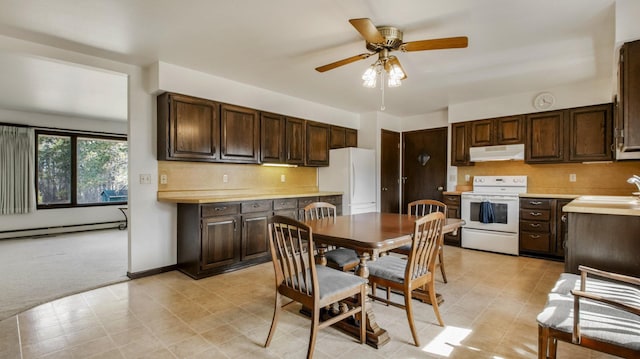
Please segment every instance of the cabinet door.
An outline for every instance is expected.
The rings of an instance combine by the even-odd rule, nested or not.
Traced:
[[[494,119],[495,123],[496,143],[498,145],[515,144],[524,143],[524,117],[520,115],[516,116],[511,116]]]
[[[336,126],[331,125],[330,128],[330,148],[333,149],[344,148],[346,143],[346,130],[344,127]]]
[[[466,166],[472,164],[469,160],[469,124],[467,121],[462,123],[455,123],[451,125],[452,132],[451,157],[451,166]]]
[[[268,231],[268,222],[270,214],[269,212],[263,212],[259,213],[255,213],[242,215],[242,239],[241,260],[246,260],[264,257],[270,255]]]
[[[357,130],[348,128],[346,128],[345,131],[345,147],[357,147],[358,143]]]
[[[563,162],[565,153],[564,148],[564,111],[552,111],[527,115],[526,126],[525,162],[530,163],[546,163]]]
[[[471,147],[486,146],[490,146],[494,144],[494,140],[493,136],[494,132],[493,126],[493,122],[490,118],[486,120],[479,120],[470,122],[471,130]]]
[[[619,110],[621,128],[623,132],[623,137],[618,140],[620,149],[622,152],[640,150],[640,40],[626,43],[622,46],[620,52],[619,75],[619,90],[620,112]]]
[[[286,124],[284,116],[270,113],[260,113],[261,145],[260,157],[263,163],[285,163],[285,124]]]
[[[305,157],[305,145],[306,141],[305,134],[305,120],[287,117],[286,120],[286,135],[285,139],[286,143],[286,163],[300,165],[304,165]]]
[[[568,237],[568,223],[567,219],[568,217],[566,213],[562,212],[562,208],[572,200],[560,199],[557,200],[556,221],[557,230],[556,230],[555,253],[557,256],[564,257],[565,253],[565,248]]]
[[[256,110],[231,105],[223,104],[221,107],[221,159],[228,162],[243,163],[259,163],[260,147],[260,121]]]
[[[306,159],[305,164],[308,166],[329,166],[329,144],[330,128],[328,124],[309,121],[306,122]]]
[[[239,260],[237,222],[238,217],[224,216],[226,217],[211,217],[202,219],[201,264],[201,270],[206,270],[217,267],[233,264]]]
[[[606,104],[602,105],[592,106],[571,109],[568,111],[569,131],[568,137],[569,145],[569,161],[574,161],[578,162],[587,161],[604,161],[613,159],[612,142],[612,108],[611,104]]]
[[[158,160],[179,160],[210,161],[219,159],[220,128],[219,117],[219,108],[217,103],[210,101],[176,94],[166,93],[157,97],[158,121],[157,156]]]

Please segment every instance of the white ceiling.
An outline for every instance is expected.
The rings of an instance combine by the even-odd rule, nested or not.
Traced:
[[[364,41],[347,19],[368,17],[377,25],[392,25],[404,31],[404,41],[456,36],[469,36],[469,48],[405,53],[396,53],[408,75],[401,88],[386,89],[386,113],[403,117],[444,109],[451,104],[526,92],[537,91],[598,78],[613,78],[615,27],[614,0],[314,0],[234,0],[222,1],[200,0],[109,0],[77,1],[0,0],[0,34],[143,66],[161,61],[201,71],[255,86],[358,113],[376,111],[380,105],[380,90],[361,87],[361,73],[376,60],[372,57],[325,73],[315,72],[315,67],[365,52]],[[65,65],[24,56],[0,55],[0,106],[21,108],[102,118],[122,118],[122,113],[105,114],[105,109],[114,103],[110,96],[122,96],[122,91],[115,90],[101,95],[95,92],[108,86],[96,85],[95,81],[119,82],[103,75],[111,75],[122,80],[122,76],[80,67],[76,76],[67,68],[65,75],[52,80],[34,65],[61,67]],[[55,108],[47,109],[42,97],[51,96],[59,90]],[[29,62],[28,66],[16,63],[22,58]],[[85,108],[88,104],[96,105],[95,111]],[[53,87],[43,91],[45,84]]]

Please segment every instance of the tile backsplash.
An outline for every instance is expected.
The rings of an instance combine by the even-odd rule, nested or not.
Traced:
[[[526,164],[522,161],[502,161],[500,162],[479,162],[472,166],[458,167],[458,185],[471,185],[474,176],[485,175],[528,175],[528,192],[542,194],[581,194],[604,195],[619,195],[628,196],[637,190],[636,186],[625,181],[634,174],[640,175],[640,162],[634,161],[606,163],[593,163],[585,164],[581,163],[559,164]],[[571,182],[569,177],[575,173],[575,182]],[[465,181],[465,175],[470,175],[470,182]]]

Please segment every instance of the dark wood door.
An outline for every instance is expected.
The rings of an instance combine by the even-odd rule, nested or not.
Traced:
[[[526,122],[525,163],[546,163],[563,162],[565,157],[564,142],[565,133],[564,116],[564,111],[552,111],[550,112],[538,113],[527,115]]]
[[[613,159],[612,142],[612,108],[611,104],[604,104],[593,106],[575,108],[568,111],[569,133],[568,132],[569,152],[569,161],[574,161],[578,162],[587,161],[604,161]]]
[[[381,132],[381,178],[380,209],[381,212],[396,213],[400,213],[400,133],[382,129]]]
[[[310,166],[329,166],[329,148],[330,126],[327,124],[309,121],[306,122],[306,158],[305,165]]]
[[[455,123],[451,125],[452,133],[451,151],[452,153],[451,166],[467,166],[472,164],[469,159],[470,130],[470,126],[468,122],[463,122],[461,123]]]
[[[158,118],[157,155],[158,160],[167,160],[176,159],[200,161],[210,161],[219,159],[220,130],[219,113],[219,106],[215,102],[172,93],[165,93],[157,97]]]
[[[242,239],[241,260],[253,259],[263,257],[270,255],[269,249],[268,226],[268,222],[270,213],[266,212],[262,212],[260,213],[255,213],[242,215]]]
[[[517,144],[524,143],[524,118],[521,114],[516,116],[511,116],[498,118],[494,119],[495,125],[495,145]]]
[[[619,79],[619,99],[620,103],[619,120],[619,127],[624,131],[624,136],[619,140],[619,145],[622,151],[635,151],[640,150],[640,40],[626,43],[620,48]]]
[[[354,129],[346,128],[345,131],[345,147],[357,147],[358,145],[358,138],[357,133],[358,131]]]
[[[241,163],[259,163],[260,155],[260,121],[257,110],[225,104],[224,103],[221,107],[221,160],[230,162]]]
[[[330,128],[330,148],[334,149],[345,148],[346,138],[346,128],[339,126],[335,126],[331,125]]]
[[[211,217],[202,219],[201,264],[201,270],[205,270],[221,266],[229,265],[239,260],[238,243],[237,221],[238,217]]]
[[[260,155],[262,163],[286,163],[285,154],[285,116],[264,112],[260,114],[261,148]]]
[[[305,120],[287,117],[286,120],[286,133],[285,137],[286,145],[286,162],[289,164],[304,165],[305,157],[305,145],[306,141],[305,134]]]
[[[412,201],[420,199],[433,199],[442,201],[443,197],[442,193],[446,186],[447,160],[447,128],[432,129],[406,132],[403,133],[403,195],[402,213],[406,212],[407,204]]]
[[[494,122],[490,118],[485,120],[478,120],[470,122],[471,130],[471,147],[490,146],[494,144],[494,130],[493,126]]]

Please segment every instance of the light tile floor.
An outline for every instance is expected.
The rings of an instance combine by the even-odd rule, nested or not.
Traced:
[[[60,299],[34,308],[0,323],[0,358],[304,358],[307,350],[310,320],[298,314],[299,307],[293,305],[281,316],[276,334],[269,348],[263,348],[273,314],[274,280],[272,263],[266,263],[251,268],[195,281],[176,271],[109,286]],[[446,299],[440,308],[446,327],[439,327],[430,305],[418,303],[413,307],[422,347],[414,347],[404,310],[374,302],[374,309],[379,325],[389,331],[391,341],[380,349],[358,344],[355,340],[332,328],[320,330],[314,358],[535,358],[537,354],[537,328],[535,318],[545,303],[547,294],[564,268],[562,263],[544,260],[487,253],[446,246],[445,261],[449,284],[443,284],[438,273],[437,291]],[[605,358],[609,356],[560,342],[557,358]]]

